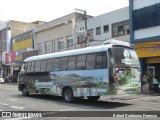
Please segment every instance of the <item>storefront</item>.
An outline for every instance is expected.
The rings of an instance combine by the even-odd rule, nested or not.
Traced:
[[[10,71],[6,73],[7,75],[10,74],[13,76],[12,82],[17,82],[17,79],[19,71],[19,66],[20,62],[24,61],[23,60],[22,55],[22,53],[28,51],[33,50],[34,46],[34,43],[33,30],[28,30],[30,31],[27,31],[23,33],[17,35],[11,38],[11,51],[5,54],[5,64],[9,66],[10,70]]]
[[[135,43],[135,49],[139,58],[141,66],[141,68],[142,76],[146,71],[151,77],[152,75],[152,80],[153,78],[157,78],[160,83],[160,41],[154,41],[152,42],[141,42]]]

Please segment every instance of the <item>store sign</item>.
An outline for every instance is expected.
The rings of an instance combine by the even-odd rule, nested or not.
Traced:
[[[21,50],[27,48],[33,48],[33,37],[32,32],[27,32],[29,33],[25,33],[16,37],[12,38],[12,50],[14,51]]]
[[[150,42],[136,43],[135,46],[135,50],[139,58],[145,57],[149,57],[160,56],[160,41],[156,41],[154,42]]]
[[[11,52],[9,52],[5,54],[5,62],[6,64],[10,64],[15,62],[15,52],[13,51]]]

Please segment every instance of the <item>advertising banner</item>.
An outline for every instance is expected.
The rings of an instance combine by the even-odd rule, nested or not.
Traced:
[[[6,64],[10,64],[15,62],[15,52],[13,51],[11,52],[9,52],[5,54],[5,62]]]

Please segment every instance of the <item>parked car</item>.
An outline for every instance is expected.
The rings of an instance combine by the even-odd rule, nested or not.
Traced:
[[[4,83],[4,78],[0,76],[0,83]]]

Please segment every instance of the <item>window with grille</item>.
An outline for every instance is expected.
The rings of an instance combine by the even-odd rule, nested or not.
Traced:
[[[101,27],[97,27],[96,30],[96,35],[102,34],[101,33]]]
[[[68,37],[67,38],[67,46],[68,48],[73,46],[73,38],[74,37],[70,36]]]
[[[125,20],[127,21],[117,22],[119,23],[114,23],[112,26],[112,37],[116,37],[125,35],[129,35],[130,32],[129,31],[130,27],[129,29],[129,20]]]
[[[104,33],[110,32],[109,31],[109,25],[105,25],[104,27],[103,25],[103,29]]]
[[[38,44],[38,48],[39,54],[42,54],[42,44],[40,44],[42,43]]]
[[[45,49],[45,53],[49,53],[50,51],[50,42],[45,42],[45,46],[44,44]]]
[[[62,38],[60,39],[58,39],[58,50],[60,50],[64,49],[64,43]]]

